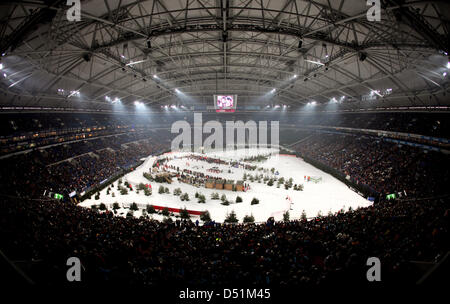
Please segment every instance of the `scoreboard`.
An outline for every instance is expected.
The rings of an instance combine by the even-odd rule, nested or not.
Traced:
[[[214,95],[214,105],[216,112],[235,112],[237,103],[237,95]]]

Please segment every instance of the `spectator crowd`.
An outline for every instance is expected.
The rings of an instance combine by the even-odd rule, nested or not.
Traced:
[[[449,199],[437,197],[449,193],[450,160],[448,155],[405,145],[401,146],[378,138],[339,134],[314,133],[304,137],[292,148],[301,155],[314,159],[384,194],[401,191],[408,197],[400,201],[382,201],[369,207],[313,219],[276,222],[269,220],[263,224],[246,224],[226,225],[210,222],[201,226],[190,221],[155,221],[144,217],[138,218],[115,217],[111,211],[102,212],[79,207],[66,202],[41,199],[44,190],[67,194],[75,190],[81,192],[137,162],[142,158],[169,149],[168,133],[142,131],[104,136],[93,139],[63,144],[10,156],[0,160],[0,214],[0,242],[2,251],[16,260],[28,261],[27,272],[37,282],[58,284],[65,279],[67,257],[78,256],[83,263],[84,283],[162,284],[167,282],[201,284],[302,284],[306,285],[360,283],[366,282],[366,258],[374,256],[382,260],[383,283],[412,283],[419,277],[411,261],[438,261],[449,249]],[[407,127],[415,131],[438,124],[413,120]],[[397,128],[398,123],[387,116],[379,126]],[[446,126],[442,120],[431,134],[444,134]],[[220,159],[197,157],[211,164],[221,163]],[[31,129],[30,123],[39,126],[41,121],[21,122]],[[9,123],[12,128],[20,129],[20,123]],[[341,120],[352,126],[351,119],[347,117]],[[371,120],[368,126],[376,127],[379,123]],[[405,114],[401,119],[408,120],[415,119]]]
[[[316,133],[292,147],[303,156],[312,158],[344,174],[359,183],[365,184],[381,194],[386,194],[402,192],[410,197],[424,197],[438,195],[444,193],[449,193],[448,187],[450,175],[450,156],[441,152],[429,151],[416,147],[405,145],[400,145],[377,138],[342,134]]]
[[[74,191],[81,193],[90,187],[137,163],[140,159],[168,149],[168,143],[156,134],[146,134],[151,138],[142,139],[143,135],[132,134],[109,138],[102,138],[92,141],[78,142],[73,144],[57,146],[42,150],[37,149],[28,153],[20,154],[5,158],[0,160],[0,193],[21,197],[35,198],[41,196],[45,190],[66,195]]]
[[[4,200],[0,202],[0,235],[2,248],[6,254],[20,260],[31,261],[27,268],[27,274],[38,283],[51,284],[64,284],[67,258],[74,256],[81,260],[83,272],[83,284],[161,284],[172,283],[232,285],[246,284],[279,285],[354,284],[347,287],[366,283],[367,257],[378,257],[382,262],[382,283],[387,284],[413,284],[420,276],[411,261],[437,262],[449,249],[449,200],[430,200],[393,202],[388,201],[368,207],[309,220],[278,222],[268,221],[264,224],[246,224],[224,225],[211,222],[201,226],[190,221],[160,222],[145,218],[127,218],[117,217],[110,211],[102,212],[56,201]]]

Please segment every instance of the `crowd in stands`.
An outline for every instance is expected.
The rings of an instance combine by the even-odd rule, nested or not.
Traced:
[[[400,146],[391,142],[384,141],[380,138],[363,137],[351,135],[320,133],[316,134],[295,145],[293,149],[303,155],[316,160],[344,174],[359,183],[367,185],[381,194],[385,194],[402,192],[411,197],[420,197],[431,196],[449,192],[448,188],[450,173],[450,157],[444,153],[424,150],[420,148],[406,145]]]
[[[341,134],[309,133],[293,149],[334,169],[384,194],[401,191],[407,194],[407,199],[400,201],[382,201],[369,207],[313,219],[276,222],[269,220],[264,224],[249,224],[225,225],[211,222],[201,226],[190,221],[161,222],[143,218],[129,218],[115,217],[111,211],[103,212],[79,207],[67,202],[30,199],[40,197],[45,190],[66,194],[75,190],[81,192],[137,162],[143,157],[168,149],[170,142],[167,133],[142,131],[64,144],[0,159],[0,191],[3,197],[0,201],[0,236],[3,252],[17,260],[29,261],[26,273],[39,283],[64,283],[67,257],[78,256],[83,264],[83,283],[122,283],[162,284],[167,282],[227,284],[338,284],[366,282],[366,258],[374,256],[382,260],[383,283],[413,283],[418,276],[410,260],[429,261],[439,260],[448,250],[450,205],[448,198],[420,199],[449,193],[450,160],[448,155],[405,145],[401,146],[376,138]],[[369,127],[395,127],[399,123],[387,117],[382,123],[370,120]],[[417,120],[407,127],[413,131],[429,127],[430,123]],[[37,124],[46,124],[43,120],[30,122],[31,126],[24,122],[11,124],[19,129],[24,125],[31,129]],[[203,159],[210,164],[221,163],[220,159]],[[87,119],[75,122],[82,125],[92,123]],[[341,120],[352,125],[351,119],[346,117]],[[401,119],[412,118],[406,113]]]
[[[39,197],[46,190],[66,195],[74,191],[80,193],[131,166],[137,164],[141,158],[169,149],[168,141],[157,134],[145,134],[152,137],[143,140],[144,134],[131,134],[102,138],[90,141],[83,141],[65,145],[61,145],[41,150],[36,149],[30,152],[11,156],[0,160],[1,173],[0,180],[0,189],[3,194],[24,197]]]
[[[279,120],[281,124],[318,125],[348,127],[394,131],[427,135],[449,138],[450,132],[450,127],[447,113],[416,113],[412,112],[364,113],[343,113],[339,114],[315,113],[279,113],[275,112],[267,113],[249,114],[242,112],[226,116],[209,113],[203,113],[203,121],[212,120],[220,121],[225,119],[235,121],[239,120],[246,121],[252,120],[256,121],[261,120],[266,121]],[[192,113],[173,113],[169,115],[162,115],[158,113],[147,115],[119,115],[88,113],[43,113],[13,114],[3,113],[0,122],[0,136],[5,136],[39,132],[53,130],[95,128],[103,127],[114,128],[128,126],[135,128],[146,125],[156,126],[161,125],[169,125],[174,121],[184,118],[192,124],[193,120]]]
[[[51,190],[60,193],[81,192],[113,175],[119,171],[136,163],[143,157],[170,147],[170,140],[165,132],[131,132],[126,134],[102,137],[53,146],[45,149],[34,150],[28,153],[11,156],[0,160],[2,175],[0,179],[4,191],[16,195],[25,193],[33,197],[44,190]],[[450,171],[450,159],[446,154],[424,150],[406,145],[402,146],[376,138],[346,134],[312,133],[308,132],[308,136],[303,137],[299,143],[291,147],[302,155],[312,158],[340,172],[354,181],[368,186],[381,195],[401,192],[411,197],[431,196],[448,192],[447,187]],[[209,157],[191,155],[190,159],[203,161],[213,164],[220,164],[226,161]],[[150,142],[142,140],[151,136]]]
[[[108,127],[114,127],[126,125],[131,121],[124,116],[101,114],[66,113],[40,113],[34,114],[30,113],[8,114],[4,113],[2,116],[0,127],[1,135],[14,135],[23,134],[29,132],[41,132],[51,130],[74,129],[90,128],[103,126]]]
[[[97,138],[104,140],[109,137],[116,138],[115,142],[108,141],[108,147],[112,144],[121,145],[120,136],[126,134],[155,132],[157,127],[163,125],[164,129],[158,129],[157,131],[166,135],[170,132],[169,123],[166,118],[157,117],[154,119],[144,116],[137,118],[134,116],[97,114],[61,113],[55,114],[42,113],[38,114],[2,114],[0,122],[0,155],[42,147],[64,143],[70,144],[73,141],[78,141],[84,139],[94,140]],[[98,141],[95,145],[99,145]]]
[[[33,114],[1,114],[0,125],[0,141],[1,145],[0,154],[6,154],[35,147],[70,141],[77,139],[111,135],[139,130],[146,131],[157,128],[161,130],[169,130],[173,122],[180,120],[186,120],[192,124],[194,119],[192,113],[174,113],[170,115],[163,115],[156,113],[149,115],[123,115],[68,113],[45,113]],[[308,127],[312,126],[341,127],[381,130],[409,133],[445,138],[450,139],[449,114],[443,113],[356,113],[337,114],[311,113],[268,113],[250,114],[244,113],[234,113],[231,117],[208,113],[203,113],[203,121],[214,120],[220,121],[225,125],[225,120],[238,121],[280,121],[280,127],[283,131],[283,141],[289,144],[291,139],[298,138],[300,130],[288,129],[292,127]]]
[[[446,138],[450,138],[450,131],[449,114],[445,113],[413,113],[409,112],[381,113],[357,113],[335,114],[315,114],[300,116],[296,115],[288,116],[284,116],[280,122],[291,124],[329,126],[366,129],[381,130],[417,134]]]
[[[367,284],[366,274],[368,257],[378,257],[381,261],[382,284],[413,284],[420,277],[411,261],[437,262],[449,249],[450,208],[448,199],[431,200],[387,201],[367,207],[308,220],[296,220],[285,222],[274,222],[269,220],[264,224],[248,224],[224,225],[211,222],[202,226],[190,221],[160,222],[145,218],[127,218],[117,217],[110,211],[102,212],[56,201],[1,200],[0,205],[0,236],[4,253],[17,259],[30,261],[26,273],[38,283],[65,284],[66,259],[73,256],[80,258],[83,271],[82,284],[163,284],[172,283],[232,285],[241,284],[303,285],[330,284]]]

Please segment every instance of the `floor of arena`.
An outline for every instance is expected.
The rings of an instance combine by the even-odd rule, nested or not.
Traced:
[[[207,174],[209,169],[215,167],[223,171],[219,174],[208,173],[225,179],[241,180],[244,174],[261,174],[271,177],[282,177],[286,180],[292,177],[294,184],[304,184],[304,191],[287,190],[281,185],[278,189],[276,183],[272,186],[256,181],[252,182],[246,181],[251,187],[245,192],[226,190],[208,189],[179,182],[176,177],[171,184],[165,183],[150,182],[143,176],[143,172],[149,172],[157,156],[149,156],[142,165],[122,178],[122,182],[128,182],[135,190],[139,183],[151,184],[152,196],[145,196],[143,192],[129,191],[127,195],[121,195],[117,190],[119,180],[115,181],[111,193],[107,194],[108,186],[100,192],[100,200],[96,200],[94,196],[80,204],[85,207],[97,205],[101,202],[110,207],[116,202],[122,207],[117,212],[117,216],[126,216],[128,210],[131,203],[135,202],[139,203],[140,210],[133,212],[134,216],[139,217],[146,205],[150,205],[174,208],[184,208],[195,211],[209,211],[212,219],[218,222],[223,222],[229,212],[234,211],[240,220],[247,215],[253,215],[255,222],[265,222],[270,216],[277,220],[283,220],[283,214],[288,210],[292,219],[299,219],[304,210],[307,217],[314,217],[319,214],[324,215],[337,212],[343,209],[346,211],[350,208],[367,207],[372,203],[332,176],[314,167],[303,160],[291,155],[280,155],[269,149],[243,149],[216,153],[208,151],[204,154],[183,152],[175,152],[162,155],[171,159],[167,164],[177,166],[181,170],[186,169],[193,170]],[[206,162],[184,158],[190,155],[197,155],[237,161],[246,157],[258,155],[266,155],[272,153],[266,161],[253,163],[247,162],[249,164],[255,164],[263,169],[253,171],[220,164],[211,164]],[[230,202],[228,206],[221,205],[221,200],[213,200],[210,195],[215,192],[225,195]],[[182,192],[189,194],[190,201],[181,201],[179,197],[172,194],[176,188],[180,188]],[[198,203],[195,197],[196,192],[206,196],[206,204]],[[161,194],[157,192],[160,185],[169,188],[170,194]],[[318,183],[305,180],[305,176],[322,178]],[[152,218],[162,220],[163,216],[159,214],[151,214]],[[259,204],[251,205],[252,198],[259,198]],[[237,195],[243,199],[243,203],[235,203]],[[271,172],[272,167],[276,169],[278,176]],[[193,215],[193,220],[200,219]],[[264,173],[264,169],[268,169],[268,173]],[[116,196],[111,197],[114,191]]]

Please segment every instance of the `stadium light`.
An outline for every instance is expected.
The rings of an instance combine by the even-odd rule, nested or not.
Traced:
[[[68,98],[73,96],[80,97],[80,92],[77,90],[72,90],[68,96]]]
[[[3,68],[3,63],[0,63],[0,70],[4,69]]]
[[[450,69],[450,62],[448,62],[447,65],[447,69]]]
[[[129,63],[125,65],[128,66],[144,62],[148,61],[146,60],[141,60],[140,61],[136,61],[134,62],[132,61]]]
[[[375,94],[381,97],[383,97],[379,92],[378,90],[372,90],[370,93],[371,97],[372,96]]]
[[[107,96],[105,96],[105,100],[108,102],[113,103],[111,104],[120,103],[121,101],[120,99],[116,97],[113,99],[111,97]]]
[[[153,78],[158,79],[158,77],[155,73],[153,76]]]
[[[276,92],[276,89],[275,88],[270,91],[272,94]]]
[[[305,61],[316,64],[323,66],[324,65],[326,65],[318,61],[306,60]]]

